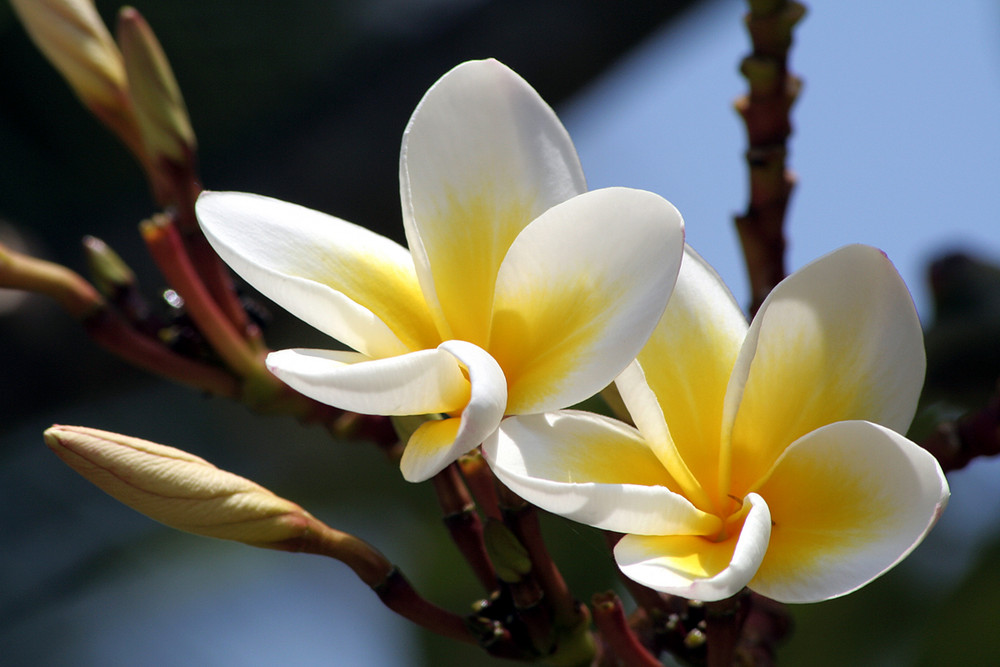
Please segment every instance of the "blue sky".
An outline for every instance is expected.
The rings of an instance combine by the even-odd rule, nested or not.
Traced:
[[[797,31],[790,66],[805,79],[804,92],[794,110],[790,165],[799,177],[787,226],[791,270],[843,245],[858,242],[875,245],[889,254],[911,289],[923,318],[931,314],[923,269],[931,255],[959,246],[1000,260],[1000,6],[990,0],[964,0],[954,3],[846,0],[809,4],[809,12]],[[744,130],[731,102],[747,88],[736,69],[750,42],[739,19],[746,4],[733,0],[717,0],[658,33],[560,112],[577,146],[591,187],[624,185],[656,191],[677,205],[687,221],[688,240],[716,267],[742,304],[747,302],[748,289],[731,217],[745,208]]]

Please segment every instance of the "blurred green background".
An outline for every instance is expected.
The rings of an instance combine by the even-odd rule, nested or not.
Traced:
[[[367,539],[398,563],[426,598],[463,612],[482,594],[446,537],[430,487],[403,483],[396,469],[367,443],[338,442],[284,418],[267,418],[143,375],[97,349],[59,309],[45,300],[0,293],[0,649],[2,665],[498,665],[478,652],[419,633],[385,609],[342,565],[318,558],[256,550],[169,531],[105,497],[56,459],[41,443],[41,431],[53,422],[80,424],[127,433],[190,450],[300,503],[329,524]],[[718,214],[702,213],[698,199],[712,203],[741,170],[742,141],[735,118],[719,129],[666,122],[674,105],[716,85],[713,71],[688,88],[674,87],[652,125],[624,124],[641,146],[601,148],[598,127],[623,124],[613,102],[624,98],[622,78],[641,66],[645,78],[665,74],[674,63],[652,60],[646,46],[666,36],[696,53],[699,44],[739,31],[741,5],[732,1],[648,2],[481,0],[270,1],[180,0],[137,7],[153,26],[174,66],[199,138],[201,171],[206,188],[260,192],[336,214],[402,241],[397,179],[399,141],[410,112],[426,88],[458,61],[495,56],[523,75],[568,120],[593,186],[619,184],[653,188],[679,205],[689,221],[689,236],[709,259],[735,244],[728,215],[743,205],[736,185]],[[153,212],[145,184],[128,155],[84,110],[32,45],[6,5],[0,5],[0,220],[1,239],[83,272],[80,237],[99,235],[130,262],[148,296],[163,288],[136,232],[136,223]],[[1000,664],[997,619],[1000,496],[996,465],[983,463],[950,476],[956,499],[929,540],[902,566],[858,593],[824,604],[792,607],[797,629],[780,656],[783,665],[931,666]],[[1000,373],[1000,277],[990,261],[960,256],[938,265],[937,300],[921,307],[928,334],[932,388],[941,397],[980,401]],[[585,527],[547,518],[555,557],[581,600],[615,585],[614,571],[599,535]],[[732,172],[705,170],[700,152],[657,153],[644,137],[652,133],[722,137],[711,149],[720,151]],[[272,347],[325,345],[321,336],[275,309],[267,337]],[[747,44],[737,36],[717,78],[729,100],[743,91],[734,69]],[[996,233],[995,194],[973,189],[968,196],[986,210],[975,229]],[[631,181],[629,166],[671,173],[669,187]],[[820,169],[806,170],[808,154],[795,164],[811,182],[837,179]],[[739,267],[718,265],[741,301]],[[702,180],[675,192],[676,166]],[[1000,19],[986,25],[1000,65]],[[98,1],[100,12],[112,25],[118,4]],[[805,246],[808,232],[791,227],[793,248]],[[819,11],[805,23],[821,33],[824,17]],[[1000,167],[964,158],[977,173]],[[956,152],[933,157],[951,165],[964,160]],[[996,94],[1000,77],[975,84]],[[695,16],[710,16],[699,33],[690,28]],[[984,94],[983,108],[996,109],[995,99]],[[823,133],[803,122],[801,133]],[[722,101],[716,112],[733,116]]]

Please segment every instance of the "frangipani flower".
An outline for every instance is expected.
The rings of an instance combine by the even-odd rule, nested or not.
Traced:
[[[906,287],[888,260],[874,248],[850,245],[803,268],[775,287],[748,328],[735,301],[714,272],[695,252],[687,250],[675,290],[660,324],[636,360],[616,382],[637,428],[593,414],[570,411],[508,419],[483,448],[498,477],[523,498],[555,513],[624,535],[613,552],[624,575],[659,591],[707,601],[729,598],[745,586],[782,602],[812,602],[843,595],[865,585],[900,561],[922,540],[944,508],[950,493],[941,468],[930,454],[902,436],[914,415],[925,367],[921,329]]]
[[[683,252],[683,223],[675,207],[653,193],[621,188],[585,192],[584,178],[571,140],[553,112],[521,78],[495,60],[464,63],[446,74],[424,96],[405,130],[400,159],[401,200],[409,251],[391,240],[337,218],[273,199],[238,193],[204,193],[199,199],[196,212],[207,236],[222,258],[254,287],[296,315],[356,351],[282,350],[268,356],[268,368],[292,387],[317,400],[354,412],[387,415],[445,414],[448,418],[424,422],[409,439],[400,464],[406,480],[424,481],[479,444],[496,429],[504,415],[541,413],[577,403],[608,385],[642,347],[664,310]]]

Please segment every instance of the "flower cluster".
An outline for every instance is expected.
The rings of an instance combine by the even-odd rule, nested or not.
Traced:
[[[350,349],[290,349],[269,353],[265,363],[274,376],[314,401],[356,413],[417,418],[400,457],[402,476],[413,483],[433,478],[467,453],[481,449],[495,477],[523,499],[546,510],[622,535],[613,552],[623,574],[655,590],[700,600],[722,600],[747,587],[782,602],[810,602],[843,595],[871,581],[905,557],[927,534],[948,501],[949,489],[937,460],[903,435],[914,415],[925,369],[922,333],[909,293],[886,256],[868,246],[847,246],[801,269],[775,287],[750,324],[718,276],[684,241],[684,222],[672,204],[650,192],[618,187],[588,191],[573,144],[553,111],[522,78],[494,59],[461,63],[431,87],[417,106],[403,135],[399,168],[402,215],[407,247],[350,222],[271,198],[233,192],[202,192],[195,206],[198,224],[217,255],[257,290]],[[179,450],[93,429],[54,426],[46,441],[68,464],[122,501],[176,528],[261,546],[336,553],[379,587],[392,576],[390,564],[366,546],[326,528],[295,504]],[[143,164],[190,157],[195,145],[179,93],[159,46],[137,13],[125,11],[120,28],[124,59],[87,3],[69,5],[58,23],[31,3],[14,1],[33,34],[84,100],[126,138],[141,129]],[[239,334],[213,337],[211,325],[204,332],[231,366],[252,375],[261,360]],[[616,387],[624,407],[618,419],[567,408]],[[218,318],[194,301],[190,312],[211,324]],[[465,627],[446,618],[436,626],[459,636]]]
[[[480,443],[497,477],[529,502],[584,523],[624,534],[614,553],[623,574],[657,590],[706,601],[730,597],[746,586],[780,601],[808,602],[844,595],[877,577],[909,553],[930,529],[948,499],[948,486],[935,459],[903,435],[915,412],[924,370],[922,334],[910,296],[890,262],[872,247],[846,247],[800,270],[777,287],[749,326],[726,287],[698,255],[684,246],[681,217],[672,206],[652,193],[616,188],[587,192],[574,149],[554,114],[523,80],[495,60],[463,63],[437,81],[418,106],[404,134],[400,164],[403,219],[410,250],[345,221],[282,202],[246,194],[206,193],[198,200],[198,218],[219,255],[258,290],[355,351],[286,350],[270,354],[268,368],[294,388],[322,402],[353,411],[387,415],[435,414],[410,436],[400,466],[408,481],[425,480]],[[598,415],[563,409],[596,393],[615,378],[632,425]]]

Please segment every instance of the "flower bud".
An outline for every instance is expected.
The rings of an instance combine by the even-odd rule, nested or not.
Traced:
[[[63,76],[84,104],[105,121],[110,113],[114,117],[125,115],[127,81],[122,56],[90,0],[11,0],[11,4],[34,43]]]
[[[118,254],[100,239],[92,236],[86,236],[83,240],[83,246],[89,270],[95,285],[101,293],[107,297],[112,297],[122,290],[133,288],[136,282],[135,274]]]
[[[44,432],[45,443],[68,465],[111,496],[151,518],[174,528],[201,535],[242,542],[253,546],[286,549],[288,541],[301,538],[315,521],[311,515],[297,505],[244,478],[217,468],[203,459],[178,449],[123,435],[85,427],[54,425]]]
[[[135,114],[147,152],[153,158],[166,158],[176,163],[187,163],[196,148],[196,140],[178,84],[161,46],[147,22],[134,8],[126,7],[120,11],[117,27],[117,35],[121,48],[129,83],[129,89]]]

